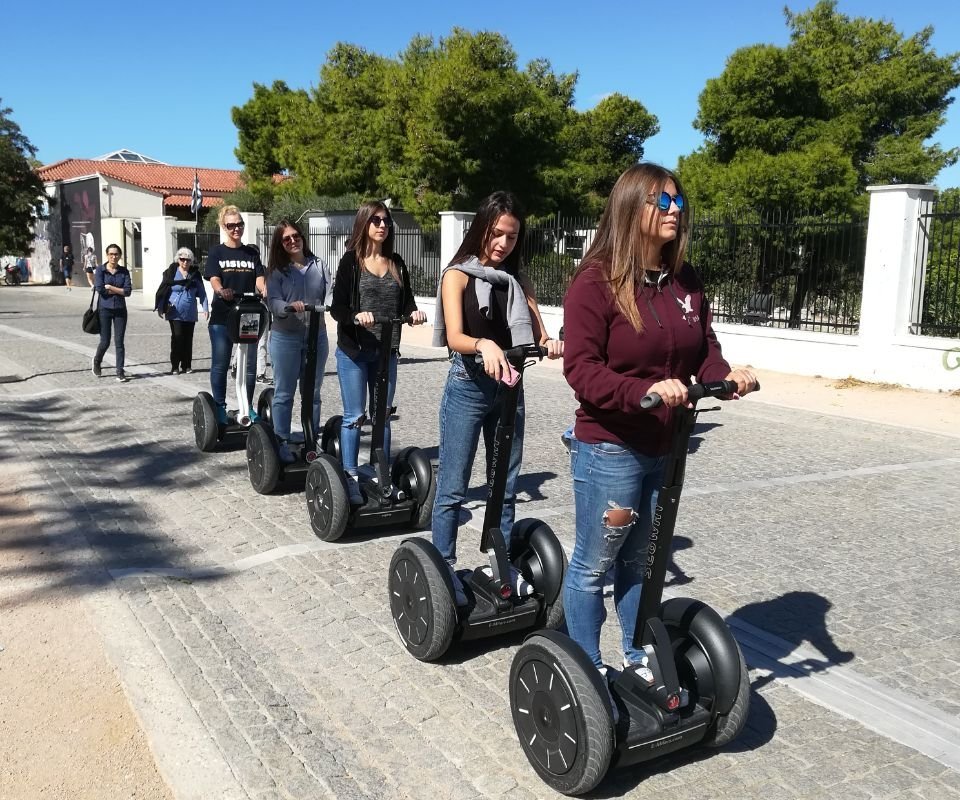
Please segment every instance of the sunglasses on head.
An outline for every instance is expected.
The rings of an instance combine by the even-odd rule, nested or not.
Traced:
[[[293,244],[301,240],[301,236],[297,233],[295,233],[282,237],[281,241],[285,244]]]
[[[653,193],[648,197],[647,202],[656,205],[660,211],[665,212],[669,210],[671,203],[675,203],[679,211],[684,211],[685,201],[683,195],[678,194],[671,195],[663,190],[657,199],[649,199],[654,197]]]
[[[392,222],[389,217],[385,217],[376,215],[372,215],[370,219],[370,224],[374,225],[374,226],[379,228],[383,225],[387,227],[392,227]]]
[[[245,227],[245,223],[242,221],[237,222],[225,223],[224,227],[229,231],[233,231],[238,229],[242,229]]]

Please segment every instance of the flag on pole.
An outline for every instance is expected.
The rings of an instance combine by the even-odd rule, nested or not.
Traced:
[[[202,194],[198,174],[195,169],[195,177],[191,197],[191,212],[196,214],[200,208],[202,203]]]

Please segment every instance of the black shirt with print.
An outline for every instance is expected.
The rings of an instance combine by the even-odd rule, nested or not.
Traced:
[[[228,288],[239,294],[253,294],[256,289],[256,278],[265,274],[258,251],[249,245],[232,248],[220,243],[212,248],[207,255],[204,276],[208,281],[216,276],[221,280],[222,288]],[[235,304],[215,296],[211,305],[210,325],[227,325],[229,309]]]

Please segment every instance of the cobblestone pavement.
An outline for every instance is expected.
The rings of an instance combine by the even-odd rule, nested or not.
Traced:
[[[179,798],[529,798],[554,796],[529,767],[516,740],[507,703],[507,674],[520,637],[458,647],[439,665],[419,664],[398,644],[386,600],[386,566],[403,532],[368,533],[328,545],[312,536],[302,494],[294,487],[263,498],[249,487],[242,449],[202,455],[192,446],[191,399],[208,385],[209,344],[203,329],[197,330],[193,376],[165,377],[168,329],[154,314],[131,308],[127,339],[129,384],[92,377],[89,366],[96,339],[79,331],[86,293],[24,286],[0,291],[0,457],[19,465],[22,490],[59,545],[47,560],[50,581],[88,596],[165,775]],[[595,796],[689,798],[960,798],[960,607],[956,577],[960,561],[960,460],[955,439],[746,401],[700,418],[690,461],[668,591],[702,599],[729,616],[744,644],[754,689],[748,727],[733,744],[716,753],[686,752],[644,768],[612,773]],[[572,418],[573,398],[558,371],[532,368],[525,379],[528,411],[526,450],[518,515],[544,518],[569,549],[573,541],[571,480],[559,434]],[[430,348],[404,348],[393,446],[437,446],[437,404],[447,364]],[[340,411],[332,357],[323,389],[323,416]],[[901,700],[936,733],[913,737],[908,723],[898,724]],[[471,493],[473,517],[461,537],[461,559],[468,562],[482,494]],[[612,611],[602,645],[610,661],[617,660],[618,629]],[[830,700],[843,681],[848,688],[846,702]]]

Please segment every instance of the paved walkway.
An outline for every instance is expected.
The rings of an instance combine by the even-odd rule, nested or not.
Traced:
[[[89,375],[94,339],[79,332],[86,293],[27,287],[0,291],[0,458],[16,468],[21,490],[57,547],[49,555],[49,591],[75,591],[93,608],[103,639],[151,743],[160,770],[177,798],[514,798],[553,797],[524,760],[509,719],[506,678],[519,638],[459,648],[442,665],[420,665],[397,643],[385,596],[386,570],[400,531],[323,543],[311,535],[301,493],[292,490],[261,498],[249,487],[242,451],[199,454],[192,445],[191,399],[207,382],[209,343],[199,330],[194,376],[162,376],[169,339],[165,325],[147,311],[131,310],[127,341],[129,385]],[[694,798],[960,798],[960,613],[956,577],[960,562],[960,466],[955,427],[934,432],[773,405],[757,396],[703,418],[694,440],[669,591],[703,599],[728,616],[748,656],[754,692],[747,729],[731,746],[709,756],[688,752],[643,769],[611,774],[598,796]],[[559,435],[571,418],[574,401],[558,369],[537,366],[527,376],[528,431],[519,515],[546,519],[568,548],[573,541],[571,481]],[[393,446],[437,444],[436,404],[447,368],[436,350],[405,346]],[[340,410],[333,377],[323,387],[324,416]],[[612,613],[602,647],[614,660],[618,633]],[[479,490],[469,509],[476,528]],[[468,530],[460,552],[470,552]]]

